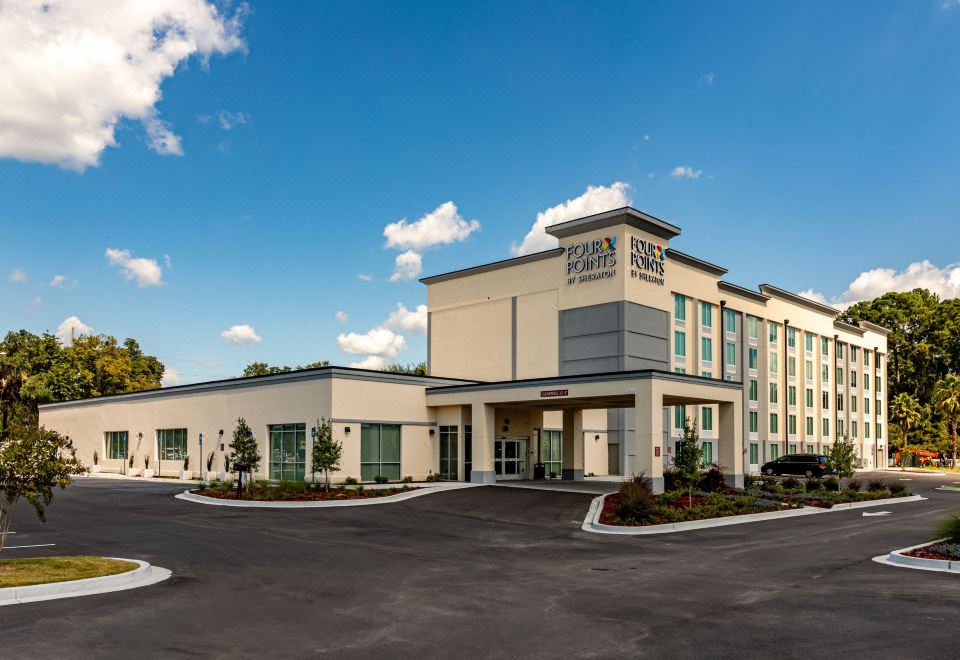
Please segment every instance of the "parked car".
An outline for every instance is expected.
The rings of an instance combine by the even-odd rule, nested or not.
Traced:
[[[761,466],[761,472],[766,475],[781,475],[786,474],[810,477],[821,477],[826,473],[827,457],[823,455],[811,454],[788,454],[766,463]]]

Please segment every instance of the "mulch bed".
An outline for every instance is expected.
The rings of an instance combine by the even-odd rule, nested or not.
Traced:
[[[932,550],[937,544],[930,545],[915,549],[904,554],[908,556],[926,559],[940,560],[957,562],[960,561],[960,556],[956,555],[946,554]]]
[[[386,488],[358,490],[350,488],[341,490],[333,487],[328,491],[319,490],[300,493],[273,493],[273,497],[256,496],[252,498],[245,496],[239,499],[246,501],[325,501],[365,499],[378,498],[408,492],[416,488]],[[205,489],[190,491],[195,494],[207,497],[230,500],[237,500],[236,488],[226,491],[215,489]]]

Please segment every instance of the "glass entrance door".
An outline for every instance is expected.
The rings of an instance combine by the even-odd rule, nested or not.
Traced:
[[[511,480],[526,479],[526,451],[527,439],[500,438],[495,440],[495,472],[497,480]]]
[[[439,444],[439,472],[441,480],[457,480],[458,476],[458,426],[441,426],[439,430],[440,431]]]

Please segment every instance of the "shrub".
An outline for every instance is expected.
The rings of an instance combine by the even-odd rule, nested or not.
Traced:
[[[671,466],[663,470],[663,480],[665,493],[677,490],[677,486],[675,477],[675,473]]]
[[[344,484],[349,485],[354,485],[358,484],[358,480],[351,476],[349,476],[344,479]]]
[[[887,490],[887,485],[885,481],[881,479],[869,479],[866,486],[867,491],[872,492],[879,492]]]
[[[781,484],[784,489],[795,489],[801,487],[799,480],[791,476],[786,478],[781,481]]]
[[[894,495],[901,495],[905,493],[907,489],[903,483],[897,482],[891,482],[888,487],[890,493]]]
[[[952,542],[960,542],[960,514],[954,513],[949,516],[942,522],[937,531],[936,538],[944,538]]]
[[[744,488],[748,489],[756,487],[760,483],[762,483],[760,479],[753,475],[748,474],[744,476]]]
[[[840,488],[840,480],[833,476],[831,476],[824,480],[823,484],[827,491],[839,492]]]
[[[716,462],[711,462],[703,473],[700,480],[700,489],[711,493],[720,491],[724,488],[725,482],[723,472],[723,466]]]
[[[652,518],[655,505],[655,500],[650,480],[645,478],[642,473],[629,481],[623,483],[618,490],[619,495],[618,516],[621,520],[629,522],[644,522]]]
[[[770,493],[782,493],[784,490],[783,486],[779,482],[773,481],[764,481],[764,490]]]
[[[387,483],[389,479],[385,476],[380,474],[378,474],[374,477],[374,481],[379,484]],[[429,476],[428,479],[429,481]]]
[[[413,477],[409,475],[407,475],[402,478],[402,483],[412,483],[413,481]]]
[[[820,479],[815,478],[811,478],[806,481],[806,492],[815,492],[819,491],[823,489],[823,484]]]
[[[430,469],[426,478],[426,482],[438,482],[442,479],[439,473],[435,473]]]
[[[862,486],[861,482],[856,479],[852,479],[848,481],[848,482],[845,488],[850,491],[854,492],[858,492],[861,490]]]

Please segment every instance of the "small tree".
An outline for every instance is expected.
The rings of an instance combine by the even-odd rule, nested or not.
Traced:
[[[243,463],[248,465],[251,474],[248,480],[248,490],[252,489],[252,475],[258,469],[262,460],[258,445],[253,433],[243,417],[239,417],[237,423],[230,446],[230,451],[227,458],[230,464]]]
[[[329,476],[330,471],[339,470],[343,451],[342,443],[333,439],[332,423],[325,418],[321,418],[316,425],[316,434],[313,440],[311,468],[311,472],[315,481],[316,473],[323,472],[325,476],[325,490],[329,490],[330,481]]]
[[[18,428],[8,439],[0,440],[0,552],[4,547],[11,522],[13,506],[21,499],[28,501],[33,507],[39,520],[45,521],[45,508],[52,501],[54,486],[64,488],[69,484],[71,475],[82,474],[86,469],[76,457],[76,451],[68,437],[42,427],[36,428]]]
[[[856,447],[848,435],[846,435],[831,446],[827,464],[827,472],[839,478],[849,478],[855,475],[854,467],[856,456]]]
[[[960,426],[960,376],[950,375],[936,383],[933,394],[934,404],[946,423],[951,437],[951,460],[952,468],[956,470],[957,464],[958,434],[958,426]]]
[[[701,476],[702,452],[696,422],[691,423],[690,418],[685,418],[684,423],[684,431],[683,438],[679,443],[673,461],[673,480],[679,489],[686,489],[688,493],[688,507],[692,507],[692,492],[694,487],[699,484]]]

